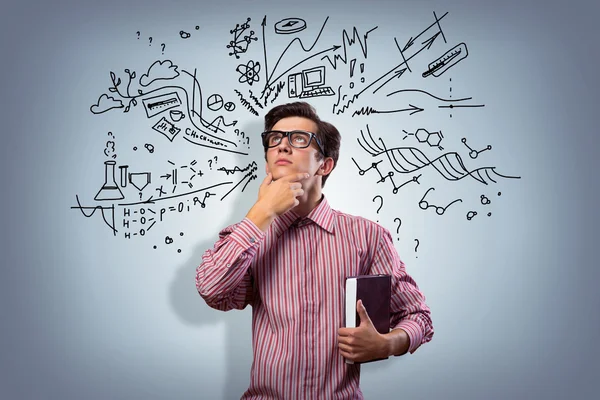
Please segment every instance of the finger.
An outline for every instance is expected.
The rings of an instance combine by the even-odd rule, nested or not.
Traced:
[[[298,189],[294,191],[294,195],[295,197],[302,196],[304,194],[304,190],[300,188],[301,189]]]
[[[338,337],[343,337],[350,336],[350,335],[352,331],[353,330],[357,328],[347,328],[343,327],[345,328],[339,328],[338,331]]]
[[[340,343],[338,346],[339,350],[346,353],[351,353],[352,351],[352,347],[346,344]]]
[[[290,184],[290,189],[295,190],[302,188],[302,184],[298,182],[295,182]]]
[[[372,323],[364,306],[361,299],[360,301],[360,298],[357,302],[357,311],[361,320],[361,321],[360,325],[367,324],[371,324],[372,326]]]
[[[265,178],[264,177],[262,184],[261,182],[261,186],[265,186],[269,185],[272,181],[272,174],[270,173],[269,172]]]
[[[292,174],[284,176],[282,179],[286,181],[293,182],[297,182],[305,179],[309,177],[309,174],[307,173],[294,173],[296,174]]]

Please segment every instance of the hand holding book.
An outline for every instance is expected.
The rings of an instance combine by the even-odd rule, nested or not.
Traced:
[[[346,281],[346,305],[345,328],[341,328],[338,332],[338,344],[341,355],[345,358],[347,363],[375,361],[388,358],[390,353],[389,342],[385,336],[390,330],[391,275],[361,275],[363,276],[348,277]]]
[[[364,362],[386,359],[389,355],[388,342],[377,330],[373,324],[361,300],[357,300],[356,309],[360,318],[360,326],[353,328],[340,328],[338,332],[338,345],[341,355],[345,358],[347,363]]]

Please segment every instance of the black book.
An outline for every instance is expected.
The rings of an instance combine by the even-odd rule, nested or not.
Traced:
[[[356,306],[359,299],[361,300],[374,326],[380,334],[389,333],[390,329],[391,288],[391,275],[379,274],[377,275],[364,275],[348,277],[346,279],[345,326],[353,328],[360,326],[360,318]],[[353,361],[346,360],[346,363],[353,364]],[[386,359],[389,357],[385,357],[374,361]]]

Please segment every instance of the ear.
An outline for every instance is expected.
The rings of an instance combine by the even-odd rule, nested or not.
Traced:
[[[323,160],[323,163],[317,172],[317,175],[321,175],[324,176],[329,174],[333,169],[335,165],[335,164],[334,160],[330,157],[328,157]]]

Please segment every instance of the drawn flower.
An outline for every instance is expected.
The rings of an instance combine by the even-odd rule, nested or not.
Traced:
[[[246,65],[240,64],[235,70],[240,73],[239,82],[242,83],[247,83],[251,85],[255,82],[259,82],[260,63],[258,62],[255,63],[252,59]]]

